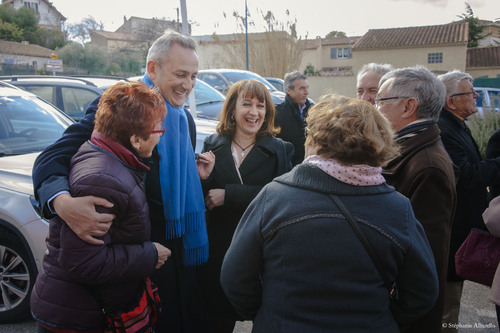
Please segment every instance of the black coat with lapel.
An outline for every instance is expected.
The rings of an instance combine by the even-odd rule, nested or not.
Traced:
[[[276,105],[275,126],[280,127],[282,131],[276,136],[293,144],[295,151],[292,161],[292,165],[294,166],[301,163],[304,159],[305,151],[305,129],[307,124],[301,117],[298,104],[293,102],[289,95],[287,94],[284,102],[280,104]],[[306,106],[303,112],[303,118],[306,119],[311,104],[309,100],[306,101]]]
[[[442,141],[449,155],[459,170],[457,186],[457,203],[455,215],[452,227],[449,258],[448,273],[448,281],[458,281],[462,279],[456,275],[454,256],[460,246],[466,238],[471,228],[477,228],[486,230],[482,215],[487,206],[487,186],[491,185],[496,180],[500,178],[500,157],[495,159],[483,160],[480,153],[477,145],[468,127],[463,122],[450,112],[443,108],[438,123],[441,133]]]
[[[206,212],[207,229],[209,240],[209,261],[198,269],[198,279],[204,298],[207,310],[211,313],[227,317],[239,318],[222,291],[219,280],[222,261],[232,239],[233,234],[240,219],[247,207],[265,185],[277,177],[291,170],[291,159],[294,150],[292,144],[270,136],[259,138],[238,169],[244,184],[241,184],[231,152],[231,138],[214,134],[205,140],[203,152],[212,151],[216,157],[214,169],[208,179],[202,182],[204,196],[211,189],[225,189],[224,205]]]

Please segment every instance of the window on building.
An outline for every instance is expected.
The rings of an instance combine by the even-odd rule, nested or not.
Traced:
[[[38,3],[34,2],[29,2],[25,1],[24,4],[25,7],[34,9],[34,10],[38,11]]]
[[[352,58],[352,51],[350,47],[345,47],[347,48],[331,48],[331,59],[343,59]]]
[[[442,52],[438,52],[436,53],[428,53],[428,62],[429,64],[436,63],[442,63],[443,61],[443,54]]]

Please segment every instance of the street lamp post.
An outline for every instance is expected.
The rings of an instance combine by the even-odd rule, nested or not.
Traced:
[[[249,63],[248,44],[248,13],[247,4],[247,0],[245,0],[245,24],[246,42],[246,69],[248,72],[249,68]]]
[[[189,36],[189,27],[188,23],[187,14],[186,0],[180,0],[181,11],[182,21],[182,34],[185,36]],[[189,110],[191,114],[194,118],[197,118],[196,107],[196,101],[195,90],[193,89],[190,94],[188,98],[189,98]]]

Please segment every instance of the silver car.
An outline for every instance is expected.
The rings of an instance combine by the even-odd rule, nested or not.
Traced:
[[[231,69],[209,69],[205,70],[200,70],[197,77],[226,95],[232,84],[241,80],[247,80],[251,79],[256,80],[264,84],[267,88],[275,105],[279,104],[285,101],[286,94],[282,91],[278,91],[275,87],[258,74],[250,71]]]
[[[40,217],[38,204],[34,198],[32,180],[32,167],[35,159],[43,149],[61,137],[62,133],[73,121],[70,117],[35,95],[0,81],[0,323],[19,321],[29,315],[29,302],[30,294],[45,252],[45,240],[48,230],[48,222]]]

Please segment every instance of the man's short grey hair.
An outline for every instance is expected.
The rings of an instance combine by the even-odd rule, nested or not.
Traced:
[[[190,37],[185,36],[175,31],[171,30],[168,30],[154,42],[149,49],[147,56],[146,62],[153,60],[160,65],[168,58],[169,53],[171,45],[176,43],[183,47],[192,49],[196,52],[196,44],[195,40]]]
[[[295,88],[295,80],[298,79],[302,79],[307,80],[307,76],[298,71],[293,71],[295,72],[286,73],[284,78],[284,82],[285,90],[289,88],[292,90]]]
[[[368,64],[363,65],[358,73],[357,77],[357,81],[359,81],[363,75],[369,72],[372,72],[377,74],[381,77],[388,73],[389,72],[394,70],[393,66],[389,64],[368,63]]]
[[[473,80],[472,76],[467,73],[462,72],[458,70],[454,70],[444,74],[437,76],[446,87],[446,99],[455,93],[459,93],[459,89],[458,85],[462,80],[466,79],[472,82]]]
[[[418,66],[400,69],[397,69],[386,74],[380,80],[381,87],[385,82],[391,80],[389,88],[390,96],[384,97],[402,96],[409,97],[414,97],[418,100],[418,104],[416,112],[417,119],[429,119],[437,121],[440,113],[445,103],[446,89],[443,83],[431,72],[426,68],[422,66]]]

